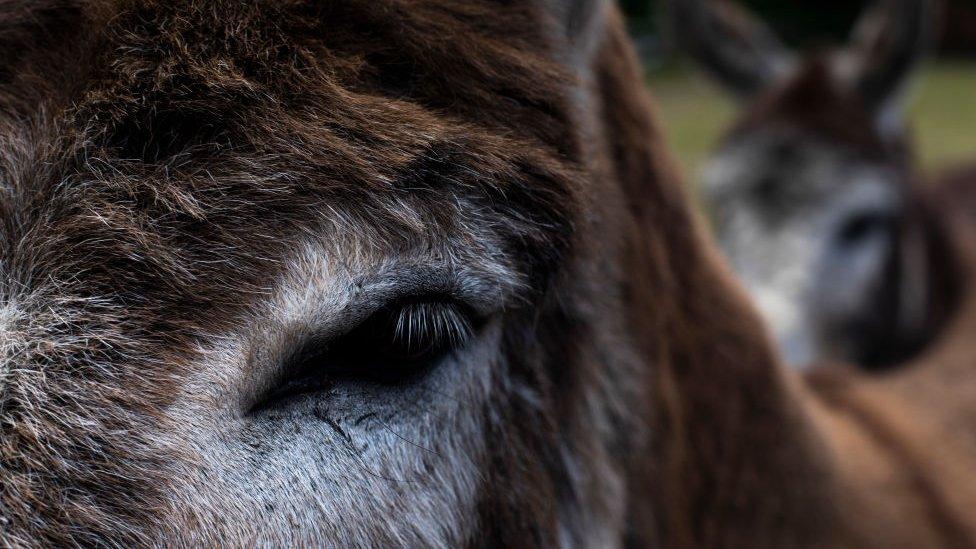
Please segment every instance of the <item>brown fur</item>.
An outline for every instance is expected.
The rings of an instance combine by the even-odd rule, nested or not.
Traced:
[[[298,241],[323,229],[339,246],[355,240],[364,255],[387,257],[440,247],[440,239],[462,233],[472,247],[487,233],[524,280],[525,291],[503,313],[505,368],[492,373],[492,399],[484,411],[489,456],[477,482],[478,512],[469,545],[551,546],[583,539],[560,529],[568,518],[612,517],[614,504],[599,488],[620,470],[625,513],[613,542],[641,546],[717,546],[924,545],[974,542],[970,479],[948,475],[969,470],[971,451],[957,439],[973,400],[955,379],[953,405],[938,397],[939,380],[922,396],[903,389],[910,375],[930,379],[949,366],[919,368],[902,381],[863,381],[844,374],[812,391],[778,364],[755,315],[710,246],[663,148],[622,23],[613,12],[599,38],[587,111],[572,97],[573,75],[554,53],[564,49],[533,2],[202,2],[188,1],[107,5],[56,3],[4,10],[0,42],[21,45],[0,85],[0,304],[15,312],[0,330],[0,545],[249,545],[258,540],[335,543],[342,537],[304,541],[288,532],[308,527],[279,507],[248,515],[244,491],[223,508],[192,497],[199,457],[186,443],[187,426],[215,426],[190,414],[191,390],[206,342],[246,321]],[[635,353],[639,368],[623,369],[606,339],[604,325],[620,326],[610,341]],[[377,523],[373,540],[383,546],[398,541]],[[960,366],[972,358],[944,347]]]

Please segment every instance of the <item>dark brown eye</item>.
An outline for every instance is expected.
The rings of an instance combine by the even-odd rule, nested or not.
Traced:
[[[332,341],[325,342],[309,341],[295,352],[283,369],[283,380],[253,410],[259,410],[301,395],[325,390],[339,383],[352,381],[388,384],[407,382],[422,375],[441,362],[445,356],[464,346],[473,335],[475,317],[467,307],[453,301],[434,298],[415,298],[396,302],[376,312],[348,333]]]
[[[327,372],[334,378],[347,378],[386,382],[395,382],[419,373],[438,362],[446,354],[464,345],[472,335],[471,314],[462,306],[454,302],[422,299],[411,299],[380,310],[352,331],[332,344],[322,361]]]
[[[842,225],[839,231],[838,236],[839,241],[844,245],[851,246],[864,241],[868,237],[878,235],[889,229],[894,225],[894,221],[891,216],[884,213],[867,212],[853,216]]]
[[[435,359],[446,352],[464,344],[471,335],[469,315],[456,304],[418,300],[401,304],[393,308],[384,310],[374,315],[341,341],[335,350],[356,368],[364,365],[355,363],[365,360],[367,364],[372,361],[388,363],[389,367],[406,366]],[[374,362],[373,366],[383,366]],[[356,360],[357,355],[363,360]]]

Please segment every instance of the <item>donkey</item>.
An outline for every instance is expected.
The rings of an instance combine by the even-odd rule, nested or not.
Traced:
[[[867,368],[885,368],[910,358],[930,343],[951,316],[961,285],[937,211],[927,209],[927,186],[913,170],[912,149],[903,118],[904,91],[930,43],[934,18],[932,0],[897,0],[876,2],[861,19],[853,46],[840,50],[799,55],[784,48],[769,29],[730,4],[696,0],[674,3],[674,17],[689,53],[721,84],[744,103],[743,111],[703,170],[702,192],[713,216],[719,242],[771,326],[788,361],[799,366],[826,360],[854,361]]]
[[[758,317],[723,265],[670,165],[618,10],[601,0],[344,0],[7,0],[0,18],[0,546],[671,546],[972,545],[976,540],[972,393],[967,335],[976,323],[976,300],[971,295],[933,365],[879,382],[840,371],[805,380],[780,367]]]

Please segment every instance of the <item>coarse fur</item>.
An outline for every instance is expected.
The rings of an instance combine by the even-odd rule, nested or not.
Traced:
[[[708,546],[800,546],[974,542],[969,478],[926,475],[926,451],[939,439],[939,472],[966,470],[969,448],[950,434],[967,427],[972,397],[897,422],[885,413],[914,410],[915,401],[875,409],[871,395],[911,399],[844,373],[808,385],[778,364],[760,323],[709,243],[665,154],[619,14],[609,3],[441,1],[5,1],[0,13],[0,354],[0,545],[5,546]],[[426,368],[385,383],[371,378],[384,365],[354,361],[384,342],[373,331],[344,342],[387,309],[454,333],[451,350]],[[322,367],[326,384],[292,386],[296,363]],[[436,330],[407,328],[412,337]]]
[[[774,331],[780,348],[790,363],[802,367],[828,360],[853,361],[868,369],[885,369],[905,362],[928,346],[948,323],[966,283],[950,253],[952,239],[976,236],[951,234],[925,196],[933,185],[915,171],[910,135],[903,119],[905,91],[933,39],[935,2],[928,0],[877,0],[863,16],[850,46],[837,50],[795,53],[780,45],[774,33],[727,1],[695,1],[674,3],[678,33],[701,64],[743,102],[741,117],[726,134],[703,172],[703,189],[720,243]]]

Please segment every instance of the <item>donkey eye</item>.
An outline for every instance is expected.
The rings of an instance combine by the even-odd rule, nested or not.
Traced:
[[[351,332],[336,342],[328,356],[336,363],[333,371],[358,377],[362,376],[379,380],[388,379],[395,380],[434,362],[445,354],[464,345],[472,335],[472,315],[460,304],[450,301],[419,299],[402,302],[377,312]]]
[[[344,382],[366,382],[392,385],[417,379],[440,363],[446,356],[467,344],[475,331],[475,316],[469,308],[455,301],[436,298],[415,298],[397,302],[378,311],[346,334],[328,342],[310,341],[297,350],[283,367],[281,380],[252,410],[260,410],[305,394],[323,391]]]
[[[841,225],[838,234],[839,241],[844,245],[851,246],[864,241],[868,237],[879,233],[886,230],[892,226],[893,221],[889,216],[882,213],[866,212],[853,216]]]

